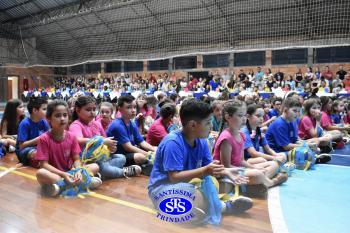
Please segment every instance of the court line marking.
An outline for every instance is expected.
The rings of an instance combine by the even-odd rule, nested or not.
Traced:
[[[100,194],[93,192],[92,192],[87,195],[98,199],[99,199],[107,201],[125,206],[143,211],[148,213],[155,214],[157,213],[154,209],[141,205],[126,201],[111,197],[106,195]],[[33,180],[37,180],[35,176],[22,172],[15,171],[13,168],[9,168],[2,166],[0,166],[0,170],[6,171],[4,172],[5,174],[11,173]]]
[[[349,155],[339,154],[330,154],[331,156],[335,156],[348,157],[350,158],[350,156]]]
[[[316,164],[319,166],[331,166],[335,167],[333,166],[338,167],[350,169],[350,167],[348,166],[339,165],[327,164]]]
[[[277,187],[279,186],[268,189],[268,209],[271,226],[274,233],[289,233],[284,217],[280,200],[279,187]]]

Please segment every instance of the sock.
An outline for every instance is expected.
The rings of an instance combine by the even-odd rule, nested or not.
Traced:
[[[221,213],[225,213],[226,211],[226,203],[222,201],[221,202],[222,206]]]

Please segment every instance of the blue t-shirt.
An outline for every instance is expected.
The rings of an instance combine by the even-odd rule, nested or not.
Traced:
[[[138,146],[140,143],[144,141],[144,139],[140,133],[135,123],[132,120],[127,126],[122,119],[123,118],[117,118],[111,123],[106,132],[107,136],[110,137],[114,137],[114,140],[118,141],[117,142],[117,151],[114,153],[122,154],[126,154],[131,153],[126,151],[125,151],[122,145],[129,142],[134,146]]]
[[[149,185],[148,187],[149,191],[158,186],[162,184],[170,183],[168,172],[171,171],[178,171],[191,170],[199,168],[207,165],[212,162],[212,157],[210,153],[206,139],[199,139],[199,138],[195,140],[195,147],[190,147],[190,145],[186,142],[182,131],[178,130],[167,135],[162,141],[159,146],[157,150],[153,167],[150,177]]]
[[[210,83],[209,83],[212,88],[213,92],[214,91],[218,88],[217,87],[221,85],[219,81],[215,82],[212,80],[211,79]]]
[[[279,114],[278,110],[277,110],[273,108],[274,109],[270,109],[268,113],[269,117],[272,118],[274,116],[278,117],[279,115]]]
[[[246,142],[245,140],[244,151],[244,155],[245,159],[249,159],[251,157],[247,151],[248,148],[253,147],[256,151],[260,151],[260,146],[263,147],[267,145],[267,142],[265,137],[263,135],[261,138],[261,145],[260,142],[260,138],[257,133],[254,138],[251,138],[249,131],[247,127],[245,127],[240,130],[245,134]]]
[[[37,122],[34,122],[28,117],[21,121],[18,127],[17,145],[16,146],[18,151],[19,149],[19,144],[23,142],[31,140],[39,136],[49,130],[50,127],[48,123],[45,119],[42,119]]]
[[[296,143],[298,139],[298,134],[297,121],[291,122],[288,123],[286,120],[281,117],[278,117],[268,128],[266,134],[266,139],[270,147],[277,152],[282,152],[287,151],[282,146],[286,146],[291,143]]]
[[[331,119],[334,124],[340,124],[341,122],[341,118],[340,114],[331,114]]]

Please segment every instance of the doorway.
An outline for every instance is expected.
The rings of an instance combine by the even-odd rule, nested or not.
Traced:
[[[18,99],[18,76],[9,76],[8,79],[7,84],[8,82],[8,99]]]

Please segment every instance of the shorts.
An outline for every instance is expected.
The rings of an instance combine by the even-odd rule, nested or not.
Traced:
[[[134,158],[134,153],[127,153],[129,154],[125,154],[126,162],[124,166],[127,167],[133,165],[135,165],[136,164]]]
[[[34,152],[36,152],[36,147],[27,147],[25,148],[17,151],[16,154],[19,161],[21,163],[26,166],[31,166],[35,168],[39,168],[39,161],[38,161],[34,159],[30,159],[29,160],[28,155]]]

